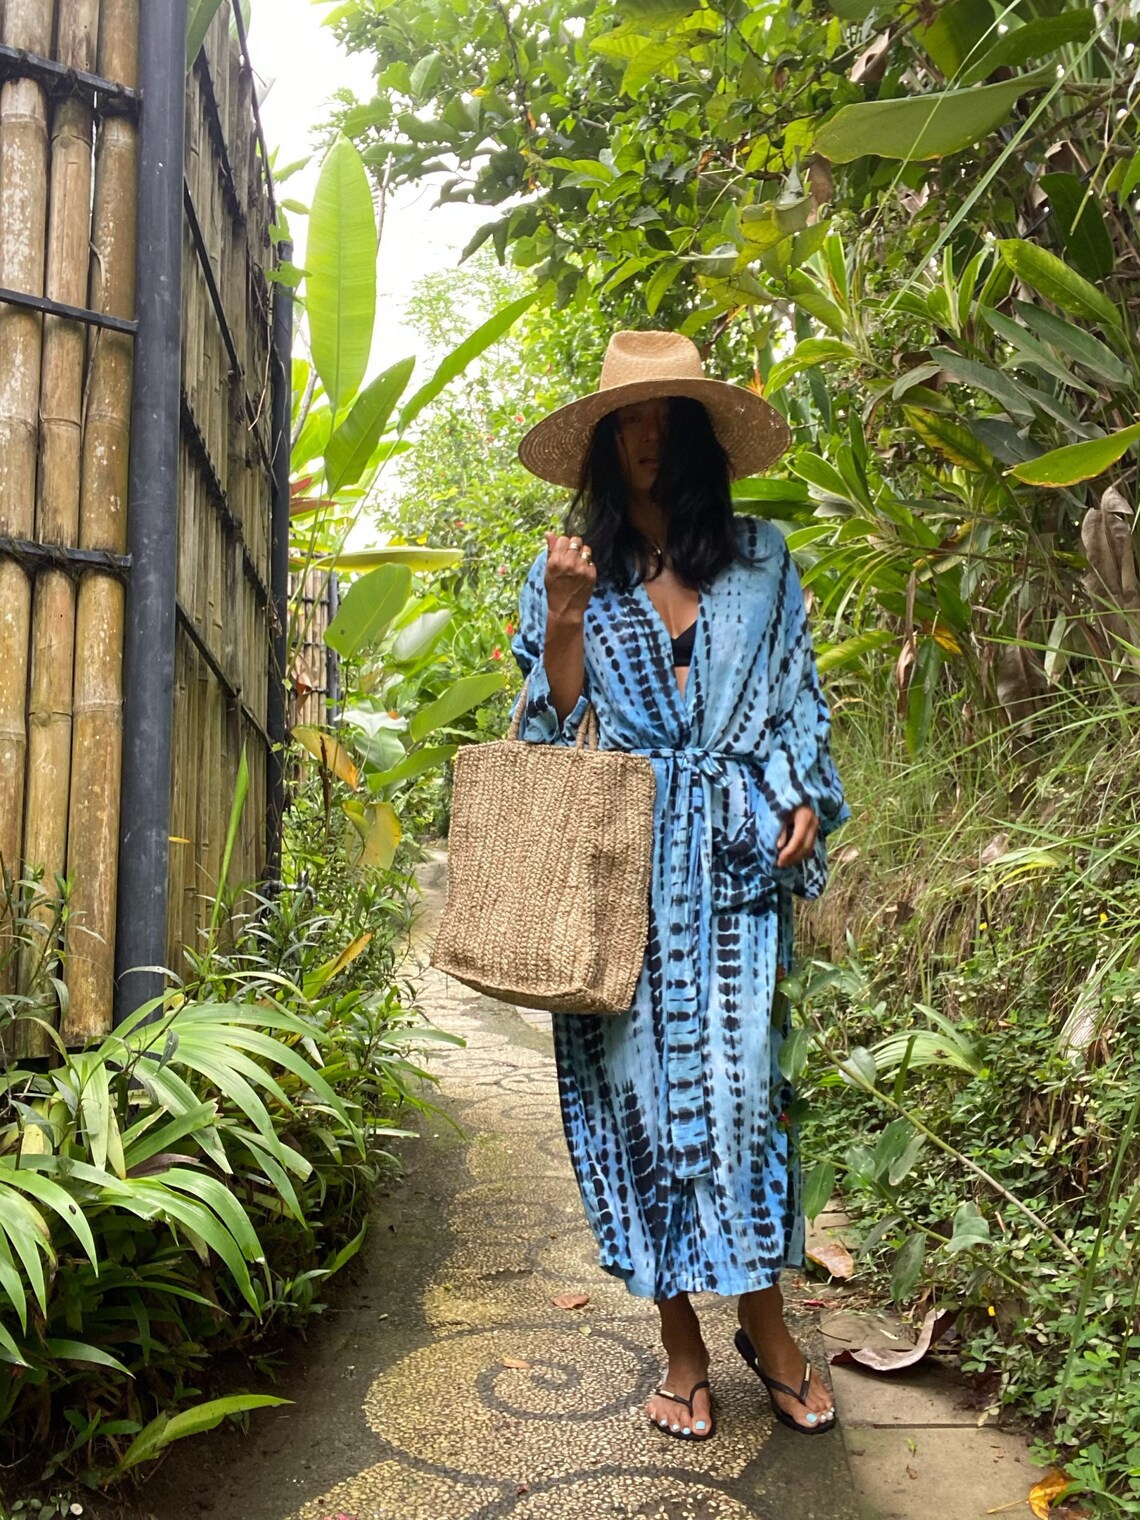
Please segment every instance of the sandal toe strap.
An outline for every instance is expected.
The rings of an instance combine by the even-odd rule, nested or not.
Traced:
[[[653,1391],[653,1396],[662,1397],[686,1405],[691,1415],[694,1411],[694,1401],[696,1393],[703,1389],[710,1389],[710,1383],[706,1379],[693,1384],[688,1397],[670,1391],[663,1387],[656,1387]]]
[[[787,1384],[760,1373],[763,1382],[769,1389],[781,1392],[801,1403],[806,1405],[810,1383],[811,1371],[810,1363],[808,1364],[798,1393]]]

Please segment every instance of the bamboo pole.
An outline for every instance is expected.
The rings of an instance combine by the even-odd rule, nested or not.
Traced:
[[[123,584],[109,575],[87,575],[81,583],[77,605],[70,804],[68,830],[68,870],[73,882],[70,956],[66,970],[69,998],[64,1036],[74,1043],[111,1028],[122,757],[122,652],[125,604]],[[132,340],[126,336],[101,329],[92,343],[82,448],[79,536],[81,547],[125,552],[133,355]],[[135,315],[135,284],[138,141],[134,123],[112,116],[101,123],[95,155],[90,303],[94,309],[129,318]],[[139,0],[104,0],[99,47],[99,72],[110,79],[133,87],[137,82]]]
[[[48,889],[66,870],[66,832],[72,732],[71,710],[75,625],[75,587],[69,574],[47,569],[38,576],[33,597],[26,817],[24,856],[29,865],[42,867]],[[77,541],[80,499],[82,408],[86,330],[81,322],[50,315],[45,318],[40,403],[40,462],[35,526],[38,542],[74,546]],[[75,306],[85,305],[88,291],[92,162],[93,112],[85,99],[72,95],[59,101],[52,129],[46,293],[52,299]],[[99,0],[60,0],[57,21],[57,59],[67,66],[92,73],[97,63]],[[24,1053],[46,1053],[46,1031],[30,1024],[23,1039]],[[24,990],[29,992],[30,965],[25,964]]]
[[[15,78],[0,88],[0,285],[36,295],[43,295],[45,223],[43,193],[48,171],[47,111],[43,89],[33,81]],[[0,535],[30,539],[34,522],[42,325],[39,314],[4,305],[0,309]],[[31,602],[31,579],[16,562],[0,559],[0,863],[17,881],[21,874],[26,746],[27,667]],[[0,24],[0,40],[10,46],[44,54],[51,48],[52,0],[7,0]]]

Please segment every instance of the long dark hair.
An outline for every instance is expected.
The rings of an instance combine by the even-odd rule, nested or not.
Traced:
[[[668,535],[666,552],[675,574],[692,586],[706,585],[739,557],[739,550],[733,522],[728,456],[717,438],[705,406],[691,398],[670,396],[668,426],[653,494],[667,511]],[[618,451],[616,411],[598,422],[583,467],[579,488],[568,511],[565,532],[579,535],[590,545],[599,578],[624,591],[660,572],[653,544],[629,522],[627,492]]]

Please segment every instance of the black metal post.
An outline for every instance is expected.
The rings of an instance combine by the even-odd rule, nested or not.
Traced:
[[[163,990],[164,978],[159,970],[166,958],[177,568],[177,528],[180,428],[182,239],[187,0],[147,0],[140,8],[139,67],[142,98],[138,184],[137,298],[138,335],[135,343],[127,540],[132,563],[124,641],[124,722],[116,957],[116,1023]]]
[[[285,748],[287,740],[286,687],[288,651],[291,425],[292,398],[293,292],[283,281],[275,286],[273,308],[272,386],[272,461],[273,473],[271,565],[270,579],[272,635],[267,713],[267,727],[270,740],[267,795],[268,802],[266,879],[272,882],[280,878],[282,832],[285,804]],[[287,240],[278,244],[281,263],[292,261],[292,245]]]

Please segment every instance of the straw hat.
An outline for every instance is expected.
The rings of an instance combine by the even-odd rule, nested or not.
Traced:
[[[609,342],[597,391],[559,408],[530,429],[519,443],[518,456],[527,469],[550,482],[576,489],[595,426],[605,416],[625,406],[654,397],[684,396],[700,401],[706,407],[718,438],[728,455],[733,478],[749,476],[767,468],[788,448],[791,434],[782,416],[768,403],[748,388],[705,377],[696,344],[683,335],[666,331],[618,331]]]

